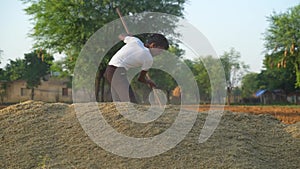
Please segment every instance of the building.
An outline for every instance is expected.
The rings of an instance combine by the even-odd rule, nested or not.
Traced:
[[[68,102],[68,103],[72,102],[72,90],[70,86],[71,81],[69,78],[61,79],[63,78],[51,77],[50,78],[42,80],[41,79],[41,84],[33,90],[34,95],[33,96],[33,100],[36,100],[48,102]],[[9,82],[0,82],[2,88],[0,93],[1,101],[2,104],[7,104],[16,103],[28,100],[32,100],[32,89],[28,89],[26,85],[26,81],[24,80],[15,80],[17,81]]]
[[[300,91],[294,91],[296,92],[292,92],[287,95],[287,101],[290,103],[296,104],[300,104]]]
[[[278,104],[285,103],[300,104],[300,92],[298,91],[290,92],[288,93],[283,90],[278,89],[276,90],[272,90],[272,91],[264,89],[265,90],[260,90],[256,92],[255,96],[261,100],[259,101],[263,104]]]

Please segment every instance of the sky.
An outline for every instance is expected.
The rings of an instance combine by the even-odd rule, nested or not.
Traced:
[[[264,58],[263,34],[269,25],[266,17],[269,16],[275,11],[276,13],[285,12],[290,8],[299,4],[300,4],[299,0],[209,0],[189,0],[185,6],[185,10],[184,12],[186,21],[188,22],[198,29],[208,40],[215,50],[218,55],[222,55],[225,51],[229,51],[232,47],[241,54],[241,61],[250,66],[250,71],[259,73],[263,68],[262,62]],[[1,0],[0,5],[0,49],[4,51],[2,55],[0,67],[4,67],[10,60],[14,60],[17,58],[24,58],[24,53],[28,53],[32,51],[32,47],[34,42],[28,35],[32,29],[33,26],[30,20],[30,16],[27,16],[23,10],[25,6],[23,3],[18,0]]]

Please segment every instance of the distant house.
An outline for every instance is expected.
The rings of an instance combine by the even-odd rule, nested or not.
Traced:
[[[259,98],[261,103],[264,104],[281,103],[286,103],[288,102],[287,97],[287,95],[285,91],[280,89],[269,91],[271,90],[264,89],[262,90],[260,90],[255,93],[255,96]]]
[[[290,103],[296,104],[300,104],[300,91],[296,91],[294,92],[290,92],[287,96],[287,101]]]
[[[72,91],[68,84],[71,81],[68,78],[64,79],[53,77],[49,77],[49,78],[42,80],[41,79],[41,84],[36,88],[34,90],[34,100],[36,100],[48,102],[72,102]],[[4,86],[4,83],[5,83],[5,88],[2,95],[1,94],[1,99],[2,103],[15,103],[23,101],[30,100],[31,98],[31,89],[28,89],[26,85],[26,81],[24,80],[19,80],[11,82],[0,82],[1,86]]]
[[[285,91],[281,89],[276,89],[278,90],[274,90],[272,91],[273,95],[273,101],[275,101],[277,103],[287,103],[287,95]]]
[[[270,104],[272,100],[272,92],[268,90],[264,89],[262,90],[260,90],[255,93],[255,96],[259,98],[261,103],[266,104]]]

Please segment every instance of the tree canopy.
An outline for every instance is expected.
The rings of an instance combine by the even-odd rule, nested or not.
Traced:
[[[296,6],[283,13],[278,13],[274,12],[268,18],[269,24],[270,24],[264,35],[265,45],[265,53],[266,51],[265,61],[270,69],[275,68],[287,68],[287,66],[292,66],[296,76],[296,80],[295,87],[300,87],[300,54],[299,50],[300,38],[300,4]],[[290,64],[286,64],[289,62]]]
[[[210,55],[207,56],[203,56],[198,58],[196,58],[193,60],[186,59],[184,60],[185,64],[189,67],[192,72],[197,83],[199,89],[200,97],[201,102],[208,103],[213,103],[211,102],[219,103],[217,104],[223,103],[222,98],[224,98],[226,94],[224,88],[225,90],[225,85],[224,72],[222,64],[218,59]]]
[[[47,54],[45,50],[37,50],[30,53],[26,54],[25,53],[25,58],[24,62],[25,64],[25,68],[23,76],[23,79],[26,80],[28,89],[29,88],[33,88],[38,86],[39,84],[40,86],[40,81],[42,77],[48,74],[50,74],[50,68],[53,60],[53,56]]]
[[[5,67],[1,75],[1,80],[10,81],[18,80],[23,78],[24,76],[25,68],[25,64],[24,59],[17,59],[15,60],[10,60],[8,64]]]
[[[25,10],[27,14],[32,16],[32,21],[34,25],[32,34],[31,35],[35,40],[35,47],[40,47],[55,52],[62,52],[67,55],[66,64],[71,71],[74,67],[74,64],[82,48],[91,35],[104,25],[118,18],[118,16],[115,10],[117,7],[121,8],[124,15],[132,15],[138,13],[150,11],[153,12],[161,12],[183,17],[183,12],[185,0],[168,0],[164,1],[156,0],[149,1],[145,0],[133,1],[134,0],[122,1],[90,0],[20,0],[29,5]]]
[[[24,59],[22,59],[10,60],[10,61],[0,73],[0,80],[3,80],[7,82],[11,82],[17,80],[25,80],[28,88],[32,89],[32,100],[34,96],[34,88],[40,85],[41,79],[42,78],[49,74],[50,74],[50,68],[54,59],[52,55],[49,54],[44,50],[39,49],[26,54]]]
[[[240,60],[241,58],[241,54],[233,48],[232,48],[227,52],[226,50],[224,53],[220,58],[223,65],[226,80],[227,92],[227,103],[230,104],[230,100],[231,92],[233,88],[238,86],[239,85],[241,81],[243,76],[248,72],[249,66]]]

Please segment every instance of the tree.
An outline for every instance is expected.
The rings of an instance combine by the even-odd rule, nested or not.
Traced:
[[[242,88],[241,86],[242,92],[242,97],[246,98],[247,97],[252,97],[255,92],[259,89],[259,85],[260,81],[258,79],[259,74],[257,73],[252,73],[254,72],[250,73],[249,73],[244,76],[243,77],[241,82],[242,84]]]
[[[2,79],[0,80],[13,81],[18,80],[23,78],[24,76],[25,68],[25,64],[24,59],[16,59],[15,61],[11,60],[9,62],[5,67],[3,73]]]
[[[3,81],[9,82],[17,80],[25,80],[28,88],[32,90],[31,94],[31,99],[34,99],[34,88],[40,85],[40,81],[45,75],[50,74],[50,67],[54,58],[45,51],[40,49],[27,54],[25,54],[25,58],[23,59],[10,60],[10,61],[1,72],[0,80],[5,80]],[[6,84],[2,87],[6,88]]]
[[[249,66],[244,63],[245,62],[240,61],[241,56],[242,55],[233,48],[231,48],[229,52],[227,52],[225,51],[223,55],[220,58],[223,65],[226,80],[227,92],[227,104],[230,105],[230,103],[231,93],[233,88],[238,86],[243,76],[248,70]]]
[[[34,88],[40,85],[41,79],[41,78],[50,73],[50,67],[54,59],[52,55],[49,55],[46,51],[41,49],[42,50],[37,50],[27,54],[25,54],[25,61],[24,59],[25,67],[25,71],[22,78],[25,80],[26,80],[27,87],[31,89],[31,98],[33,101],[34,97]]]
[[[56,60],[58,61],[54,61],[51,66],[50,69],[52,73],[56,73],[57,72],[59,73],[59,77],[68,77],[70,76],[70,72],[67,70],[66,65],[65,65],[63,60]]]
[[[192,60],[185,59],[185,64],[190,68],[194,75],[194,77],[197,82],[198,88],[199,88],[200,96],[201,101],[206,102],[214,101],[216,103],[220,104],[222,103],[222,99],[225,95],[224,90],[224,73],[222,70],[223,68],[220,62],[218,62],[217,58],[215,58],[211,56],[207,56],[203,57],[200,57],[192,61]],[[215,99],[218,98],[218,100]]]
[[[25,10],[27,14],[33,17],[34,28],[31,36],[36,40],[35,47],[40,47],[56,52],[64,52],[67,56],[67,66],[72,70],[79,53],[85,43],[93,33],[106,24],[118,18],[118,14],[114,11],[116,7],[122,7],[122,12],[126,15],[140,13],[145,11],[162,12],[183,17],[183,12],[185,0],[169,0],[165,1],[155,0],[149,1],[145,0],[135,1],[113,1],[91,0],[80,0],[76,1],[62,0],[20,0],[30,5]]]
[[[258,84],[259,88],[264,89],[272,90],[281,89],[285,91],[286,92],[291,92],[295,90],[294,88],[295,80],[296,79],[294,74],[292,74],[284,69],[270,69],[268,70],[264,70],[259,74],[258,75]]]
[[[291,60],[288,60],[282,65],[286,68],[282,69],[280,66],[279,68],[277,63],[271,60],[274,55],[275,57],[276,53],[271,54],[273,55],[266,55],[264,60],[263,63],[265,70],[263,70],[259,73],[250,73],[245,75],[242,80],[242,96],[245,97],[251,97],[254,93],[260,89],[274,90],[278,89],[282,89],[287,92],[295,91],[294,86],[295,82],[296,84],[296,77]],[[281,55],[281,53],[277,53],[277,55]]]
[[[207,70],[206,69],[203,63],[200,58],[193,60],[192,62],[191,69],[193,72],[199,88],[200,96],[201,100],[205,102],[209,100],[211,97],[211,92],[210,81]],[[186,60],[187,65],[191,65],[188,63],[190,62]]]
[[[300,37],[300,4],[296,6],[283,13],[278,13],[272,12],[274,13],[267,18],[270,24],[264,35],[265,45],[264,43],[266,55],[266,62],[271,69],[276,67],[279,68],[287,68],[287,63],[290,62],[296,76],[296,80],[295,87],[300,87],[300,53],[299,49]]]
[[[7,94],[7,88],[9,84],[9,82],[16,80],[22,79],[24,74],[25,68],[25,64],[23,59],[16,59],[15,61],[11,60],[10,61],[5,67],[4,69],[0,69],[0,80],[4,83],[1,83],[0,91],[0,95],[1,103],[3,103],[4,96]]]
[[[164,1],[156,0],[149,1],[145,0],[134,1],[130,0],[126,1],[113,1],[91,0],[80,0],[76,1],[60,0],[21,0],[29,5],[25,10],[28,15],[31,15],[34,23],[34,30],[31,36],[36,40],[35,47],[41,47],[45,49],[48,49],[54,52],[62,52],[66,54],[65,64],[68,70],[72,73],[79,54],[82,48],[87,41],[97,30],[113,20],[118,19],[118,15],[115,11],[116,7],[122,8],[122,12],[124,15],[135,14],[148,11],[168,13],[176,16],[183,17],[183,12],[185,0],[168,0]],[[98,74],[95,81],[96,85],[96,97],[98,98],[100,80],[104,81],[103,77],[103,73],[108,62],[99,65]],[[173,21],[162,17],[161,22],[170,24]],[[173,31],[173,29],[168,29],[167,31]],[[111,54],[108,58],[112,57]]]

